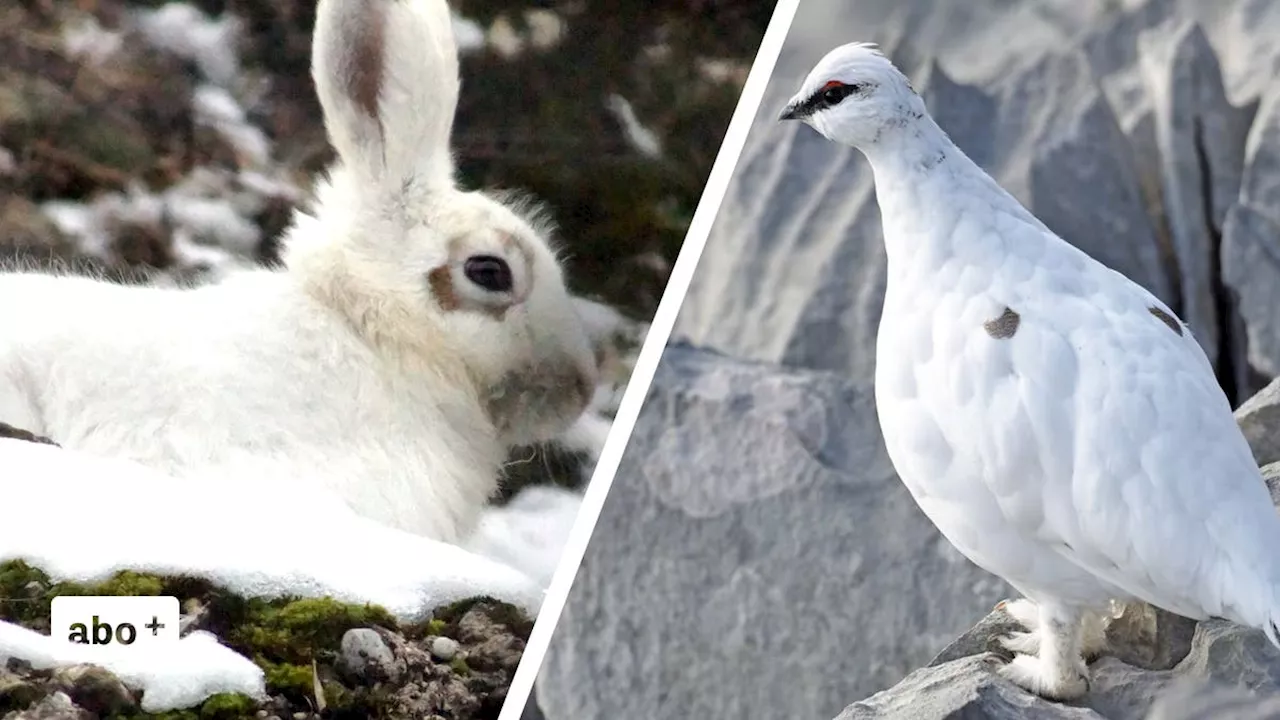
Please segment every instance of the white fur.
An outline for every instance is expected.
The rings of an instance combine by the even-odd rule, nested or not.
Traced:
[[[496,485],[509,445],[548,439],[571,425],[587,404],[597,372],[583,324],[565,287],[555,255],[531,224],[499,200],[455,188],[448,143],[458,93],[458,64],[445,0],[321,0],[317,9],[313,75],[339,162],[319,184],[313,213],[299,213],[285,240],[285,268],[244,272],[213,285],[188,289],[120,286],[92,279],[12,272],[0,277],[0,420],[50,437],[67,447],[136,460],[184,479],[216,485],[226,475],[308,477],[337,493],[358,513],[411,532],[452,542],[469,532]],[[516,284],[502,317],[481,310],[488,298],[478,286],[466,286],[461,263],[472,254],[496,255],[509,261]],[[356,96],[351,67],[361,52],[383,62],[375,115]],[[446,308],[426,279],[433,270],[450,273],[463,307]]]

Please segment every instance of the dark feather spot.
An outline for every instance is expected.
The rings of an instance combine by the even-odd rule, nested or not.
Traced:
[[[1160,320],[1178,335],[1183,336],[1183,330],[1179,321],[1172,316],[1156,306],[1151,306],[1148,309],[1151,314]]]
[[[1020,323],[1020,315],[1007,306],[1003,313],[997,318],[993,320],[985,322],[983,326],[986,332],[992,337],[998,339],[1004,339],[1013,337],[1017,331]]]

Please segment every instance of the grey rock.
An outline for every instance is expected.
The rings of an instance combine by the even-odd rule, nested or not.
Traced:
[[[10,708],[27,707],[42,697],[45,693],[37,682],[30,678],[11,672],[5,667],[6,663],[0,661],[0,708]]]
[[[993,664],[983,657],[968,657],[913,673],[896,686],[845,708],[835,720],[873,720],[894,718],[920,720],[941,720],[945,718],[982,718],[992,720],[1022,720],[1028,718],[1043,718],[1047,720],[1100,720],[1102,716],[1090,709],[1051,702],[1028,694],[1010,683],[999,679],[993,673]]]
[[[367,682],[381,680],[398,681],[404,671],[403,663],[398,661],[382,637],[377,631],[367,628],[354,628],[345,632],[340,643],[340,653],[337,664],[339,671],[353,679]]]
[[[1124,607],[1122,613],[1108,624],[1106,632],[1110,654],[1129,664],[1153,670],[1166,670],[1174,667],[1188,656],[1193,645],[1197,625],[1196,621],[1141,602],[1134,602]]]
[[[550,718],[671,717],[831,717],[853,697],[888,686],[935,655],[940,648],[1013,591],[960,556],[921,513],[892,470],[881,441],[868,384],[848,382],[828,373],[788,372],[687,347],[668,347],[559,624],[540,675],[539,704]]]
[[[52,675],[52,681],[57,688],[68,695],[75,704],[102,717],[116,716],[137,708],[137,703],[131,691],[112,673],[100,667],[92,665],[75,665],[55,669]]]
[[[541,709],[537,701],[536,694],[531,694],[521,714],[520,720],[547,720],[547,718]]]
[[[999,677],[995,671],[1003,661],[999,656],[979,650],[1003,630],[1007,621],[1002,613],[994,612],[965,636],[972,654],[917,670],[895,686],[845,708],[837,720],[908,718],[923,720],[961,717],[1026,719],[1037,718],[1085,718],[1103,720],[1139,720],[1163,717],[1193,717],[1235,720],[1270,716],[1256,712],[1276,708],[1280,695],[1280,656],[1259,631],[1238,627],[1224,621],[1208,621],[1197,625],[1185,658],[1167,670],[1138,666],[1107,655],[1091,665],[1091,692],[1080,702],[1068,704],[1049,702],[1024,691]],[[1172,712],[1197,707],[1183,702],[1192,687],[1202,708],[1220,708],[1209,714],[1168,715]],[[1134,657],[1143,653],[1123,646],[1127,638],[1108,632],[1108,640],[1124,654]],[[1230,714],[1226,708],[1242,707],[1241,714]],[[1242,700],[1237,689],[1249,691]]]
[[[430,651],[432,655],[441,660],[447,661],[451,660],[457,655],[459,648],[459,643],[455,640],[445,637],[437,637],[432,640],[430,647]]]
[[[1234,325],[1222,326],[1223,320],[1229,317],[1228,298],[1220,286],[1218,254],[1221,234],[1227,211],[1238,195],[1244,164],[1244,145],[1253,111],[1236,109],[1228,101],[1218,59],[1202,27],[1188,19],[1143,31],[1138,38],[1138,69],[1153,99],[1152,108],[1156,156],[1146,159],[1159,173],[1162,217],[1174,261],[1168,271],[1177,289],[1177,306],[1213,364],[1243,383],[1247,378],[1241,337],[1224,357],[1223,341],[1230,342]]]
[[[1207,718],[1230,720],[1280,720],[1280,696],[1261,696],[1238,688],[1218,687],[1190,681],[1185,681],[1174,685],[1154,702],[1146,720],[1203,720]]]
[[[1274,504],[1280,505],[1280,462],[1275,462],[1261,468],[1261,473],[1271,495]]]
[[[1222,252],[1222,271],[1224,280],[1234,293],[1247,331],[1248,362],[1253,368],[1269,377],[1280,375],[1280,316],[1274,310],[1280,306],[1280,81],[1274,81],[1261,102],[1248,140],[1243,181],[1238,203],[1231,208],[1225,223]]]
[[[4,720],[96,720],[97,715],[77,706],[65,692],[56,691],[30,707],[23,710],[10,713],[4,716]]]
[[[1249,444],[1257,462],[1261,467],[1280,461],[1280,378],[1238,407],[1235,415],[1237,422]]]
[[[978,624],[949,644],[925,666],[934,667],[964,658],[980,655],[990,651],[1005,654],[992,640],[1002,635],[1027,630],[1000,609],[987,614]]]

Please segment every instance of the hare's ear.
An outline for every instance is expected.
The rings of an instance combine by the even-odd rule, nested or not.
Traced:
[[[451,184],[453,167],[449,144],[459,89],[459,64],[447,0],[319,0],[312,47],[312,73],[331,141],[345,165],[378,185],[400,185],[410,181],[428,184]]]

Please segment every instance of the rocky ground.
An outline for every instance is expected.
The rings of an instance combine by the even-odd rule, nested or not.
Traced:
[[[1064,238],[1151,289],[1180,313],[1216,364],[1220,381],[1234,404],[1242,404],[1280,373],[1278,271],[1280,267],[1280,3],[1275,0],[858,0],[803,0],[680,314],[676,333],[689,344],[667,351],[538,679],[540,708],[550,720],[687,715],[712,719],[831,718],[856,699],[889,689],[895,709],[935,696],[940,717],[1035,717],[1035,709],[1000,714],[995,695],[1020,708],[1029,698],[980,679],[973,661],[919,670],[1014,590],[960,557],[921,514],[888,463],[875,416],[872,370],[886,272],[878,212],[865,159],[796,124],[775,122],[778,112],[816,61],[838,43],[874,40],[909,73],[943,127],[959,145]],[[1258,636],[1203,635],[1184,670],[1208,658],[1225,672],[1276,672],[1252,654]],[[1275,425],[1245,428],[1256,450],[1278,437]],[[1152,691],[1151,675],[1133,675],[1134,694]],[[1128,718],[1134,710],[1101,710]]]
[[[402,626],[381,608],[344,605],[324,599],[247,600],[226,593],[202,581],[180,578],[159,578],[125,572],[98,586],[52,583],[44,574],[21,562],[0,563],[0,618],[45,633],[49,631],[48,602],[57,595],[175,595],[184,609],[183,635],[197,629],[211,632],[265,670],[269,700],[262,702],[240,695],[214,695],[195,708],[161,715],[169,720],[256,718],[303,720],[309,718],[437,718],[476,719],[497,717],[533,622],[514,608],[491,600],[477,599],[437,610],[428,622]],[[32,720],[154,717],[139,711],[139,697],[109,672],[89,665],[40,670],[11,658],[0,669],[0,716],[8,720]]]

